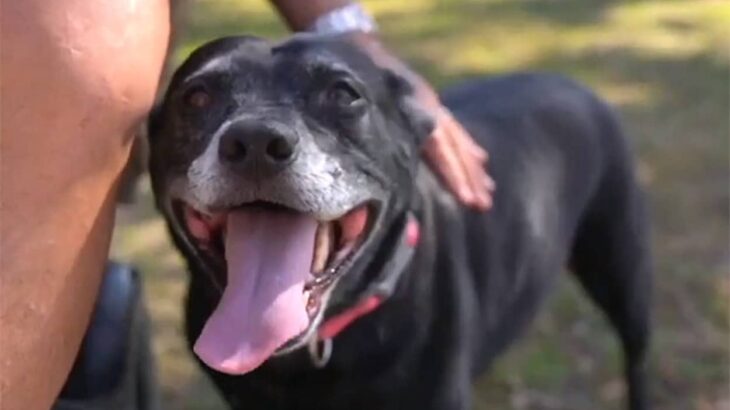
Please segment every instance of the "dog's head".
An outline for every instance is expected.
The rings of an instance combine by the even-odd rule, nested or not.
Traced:
[[[357,289],[368,276],[362,272],[393,224],[410,207],[421,142],[431,131],[433,121],[416,105],[410,85],[399,76],[374,64],[370,58],[341,37],[297,36],[277,46],[254,37],[234,37],[217,40],[197,49],[175,74],[163,101],[150,119],[151,173],[156,199],[187,259],[219,285],[223,293],[215,312],[211,315],[195,345],[196,354],[208,365],[222,372],[242,374],[255,368],[272,355],[301,345],[318,327],[335,287]]]

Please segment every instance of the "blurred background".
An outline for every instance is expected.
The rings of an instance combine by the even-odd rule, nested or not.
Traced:
[[[439,88],[466,78],[522,70],[539,70],[563,73],[588,84],[619,109],[639,158],[641,180],[649,195],[652,214],[656,285],[654,305],[655,327],[651,365],[651,392],[657,410],[730,409],[728,300],[730,296],[730,253],[728,248],[730,97],[730,3],[720,1],[469,0],[364,1],[380,23],[385,43]],[[618,344],[606,322],[567,275],[529,332],[475,385],[475,409],[622,409],[623,391]],[[194,363],[183,342],[181,316],[187,277],[178,255],[171,249],[163,222],[154,210],[147,180],[143,181],[136,204],[120,207],[113,247],[114,258],[135,263],[143,273],[154,330],[154,343],[166,409],[223,409],[216,392]],[[287,32],[265,0],[190,0],[177,24],[177,38],[172,65],[176,65],[198,45],[219,36],[244,32],[279,39]]]

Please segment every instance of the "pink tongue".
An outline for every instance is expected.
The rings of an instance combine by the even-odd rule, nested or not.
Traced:
[[[303,288],[311,266],[317,222],[312,218],[291,213],[253,209],[231,212],[228,217],[225,248],[228,274],[228,282],[218,306],[206,323],[194,347],[195,352],[201,360],[214,369],[228,374],[244,374],[257,368],[287,341],[305,330],[309,322]]]

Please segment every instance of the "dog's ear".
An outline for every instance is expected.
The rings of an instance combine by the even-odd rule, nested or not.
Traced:
[[[435,119],[426,109],[420,101],[416,98],[414,86],[404,77],[390,70],[385,70],[385,77],[386,85],[392,96],[398,111],[409,130],[414,136],[419,146],[428,138],[435,128]]]

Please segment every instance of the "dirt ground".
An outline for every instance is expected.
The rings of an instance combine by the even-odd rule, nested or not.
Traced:
[[[651,394],[658,410],[730,409],[728,313],[730,252],[728,247],[730,96],[730,3],[717,1],[475,0],[429,0],[391,1],[365,1],[380,23],[387,43],[439,87],[467,78],[521,70],[537,70],[563,73],[589,84],[618,108],[629,131],[640,162],[640,177],[649,195],[652,213],[656,285],[654,304],[655,327],[651,365]],[[605,320],[567,276],[530,331],[475,386],[476,409],[620,409],[623,395],[620,373],[620,350]],[[147,298],[154,324],[154,339],[166,409],[219,409],[223,404],[184,346],[181,330],[181,305],[187,279],[179,258],[171,249],[162,221],[153,208],[148,185],[143,183],[137,205],[121,207],[113,248],[114,257],[137,264],[145,275]],[[242,0],[202,0],[192,2],[173,61],[179,61],[196,46],[217,36],[244,32],[278,38],[286,33],[266,2]]]

